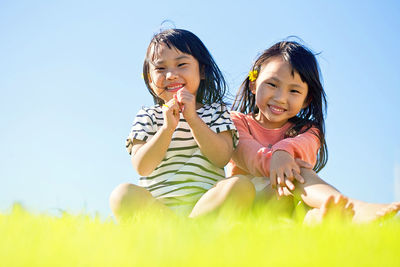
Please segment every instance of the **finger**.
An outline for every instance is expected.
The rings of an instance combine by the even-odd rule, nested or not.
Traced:
[[[169,107],[167,104],[163,104],[162,106],[162,110],[166,111],[167,109],[168,111]]]
[[[278,170],[280,171],[277,171],[277,183],[282,186],[286,185],[284,183],[284,174],[282,170]]]
[[[285,181],[286,187],[292,191],[296,188],[295,187],[293,183],[289,179],[285,179]]]
[[[301,172],[300,168],[298,164],[294,164],[294,166],[292,166],[293,174],[295,172],[300,173]]]
[[[296,180],[301,183],[305,183],[305,181],[303,177],[297,172],[294,172],[294,176],[295,180]]]
[[[174,97],[173,95],[175,103],[177,104],[180,111],[182,110],[183,103],[180,101],[180,99],[177,94],[174,94]]]
[[[279,196],[283,196],[284,195],[284,191],[282,187],[279,185],[277,187],[278,194]]]
[[[173,97],[178,104],[179,104],[181,97],[179,93],[179,90],[177,93],[173,95]]]
[[[179,119],[180,115],[180,110],[178,105],[176,103],[173,107],[173,116],[174,114],[176,118]]]
[[[169,111],[173,112],[171,113],[175,115],[178,113],[179,115],[179,105],[178,107],[177,103],[173,97],[172,99],[171,99],[162,106],[164,110]]]
[[[313,168],[313,166],[307,162],[302,160],[298,158],[295,159],[296,162],[299,166],[300,167],[311,169]]]
[[[293,173],[291,169],[287,169],[286,171],[285,169],[285,175],[286,179],[289,179],[291,181],[295,180],[294,179]]]
[[[270,173],[270,177],[269,177],[270,179],[271,187],[275,189],[276,187],[276,183],[277,185],[276,180],[276,173],[275,171],[271,171]]]

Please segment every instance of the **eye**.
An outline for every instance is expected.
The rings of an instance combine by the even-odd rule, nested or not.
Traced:
[[[269,82],[266,83],[268,86],[275,87],[277,86],[273,83]]]
[[[186,63],[181,63],[177,65],[179,66],[177,67],[182,67],[188,64]]]
[[[297,94],[301,94],[301,92],[299,90],[295,89],[291,89],[290,92],[293,93]]]
[[[163,67],[155,67],[154,69],[157,71],[162,71],[166,69]]]

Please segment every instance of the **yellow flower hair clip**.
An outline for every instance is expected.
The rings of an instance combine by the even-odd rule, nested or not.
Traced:
[[[248,76],[250,81],[253,82],[257,79],[258,73],[258,71],[257,70],[253,70],[251,71],[250,71]]]

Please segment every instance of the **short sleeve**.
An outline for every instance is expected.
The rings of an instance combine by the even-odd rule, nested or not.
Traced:
[[[132,152],[133,141],[134,139],[143,141],[147,141],[153,136],[154,136],[157,131],[157,125],[155,120],[155,116],[152,115],[149,111],[149,109],[142,108],[138,113],[135,118],[129,134],[126,141],[126,148],[129,154],[133,153]]]
[[[239,136],[236,128],[235,125],[231,119],[230,113],[225,105],[217,105],[213,107],[211,116],[211,120],[209,124],[210,129],[215,132],[218,133],[225,131],[231,131],[234,148],[236,148],[237,144],[238,144]]]

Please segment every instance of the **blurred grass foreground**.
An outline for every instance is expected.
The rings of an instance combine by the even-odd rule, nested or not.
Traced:
[[[137,215],[130,223],[117,224],[111,219],[104,220],[86,215],[72,215],[64,212],[61,216],[34,214],[24,209],[19,205],[14,205],[10,213],[0,213],[0,266],[318,266],[400,266],[400,222],[398,218],[367,224],[359,225],[334,221],[314,226],[303,225],[299,219],[276,217],[264,210],[242,217],[220,216],[216,218],[190,219],[179,217],[168,217],[152,214]]]

